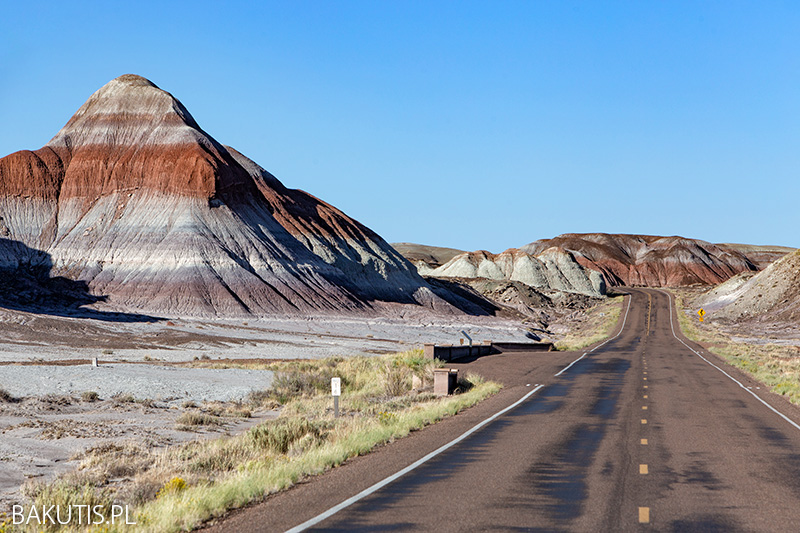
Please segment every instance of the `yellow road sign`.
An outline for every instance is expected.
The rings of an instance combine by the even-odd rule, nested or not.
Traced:
[[[702,308],[698,310],[698,314],[701,318],[707,313]]]

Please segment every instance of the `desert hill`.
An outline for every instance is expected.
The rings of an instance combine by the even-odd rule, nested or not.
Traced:
[[[223,316],[376,310],[388,302],[414,304],[450,313],[457,310],[436,295],[408,261],[372,231],[330,205],[303,191],[288,189],[264,169],[231,148],[223,146],[202,130],[186,108],[173,96],[139,75],[123,75],[106,84],[89,98],[54,138],[39,150],[17,152],[0,159],[0,269],[44,269],[48,276],[79,281],[108,308],[141,310],[158,314],[193,316]]]
[[[572,253],[555,248],[548,248],[535,255],[513,249],[497,254],[492,254],[486,251],[466,252],[456,256],[443,265],[428,272],[427,275],[440,278],[483,278],[493,280],[505,280],[521,282],[531,287],[583,294],[598,297],[605,293],[605,284],[600,273],[582,267]]]
[[[759,267],[743,253],[731,247],[675,236],[668,237],[641,235],[607,234],[565,234],[551,239],[543,239],[521,247],[523,251],[533,254],[538,254],[547,249],[555,248],[572,253],[579,264],[588,269],[600,272],[609,286],[671,286],[714,285],[722,282],[741,272],[757,271]]]
[[[697,300],[694,305],[706,309],[710,318],[737,321],[757,320],[771,322],[789,322],[796,325],[800,319],[800,250],[786,255],[768,266],[762,271],[755,274],[742,274],[733,278],[709,291]]]

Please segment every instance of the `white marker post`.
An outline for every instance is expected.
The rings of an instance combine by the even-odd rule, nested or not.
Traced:
[[[331,386],[332,394],[334,401],[334,413],[336,419],[339,415],[339,398],[341,394],[341,379],[338,377],[332,377],[331,380]]]

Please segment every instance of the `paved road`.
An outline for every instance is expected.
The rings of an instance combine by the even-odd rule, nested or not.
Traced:
[[[459,366],[503,381],[506,387],[500,394],[458,416],[406,438],[246,510],[236,512],[211,529],[219,531],[283,531],[303,523],[420,459],[504,408],[527,396],[519,405],[415,469],[313,526],[312,530],[349,531],[800,531],[800,431],[798,410],[679,335],[668,295],[658,290],[630,289],[630,305],[624,327],[617,336],[572,364],[582,353],[512,353],[483,358]]]

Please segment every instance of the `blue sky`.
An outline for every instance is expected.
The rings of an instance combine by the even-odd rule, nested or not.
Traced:
[[[800,4],[793,2],[430,2],[96,2],[16,2],[4,6],[0,29],[0,155],[43,146],[94,91],[119,74],[140,73],[181,100],[208,133],[252,158],[292,188],[302,188],[342,209],[389,240],[496,251],[567,232],[615,232],[689,236],[711,241],[800,246]]]

